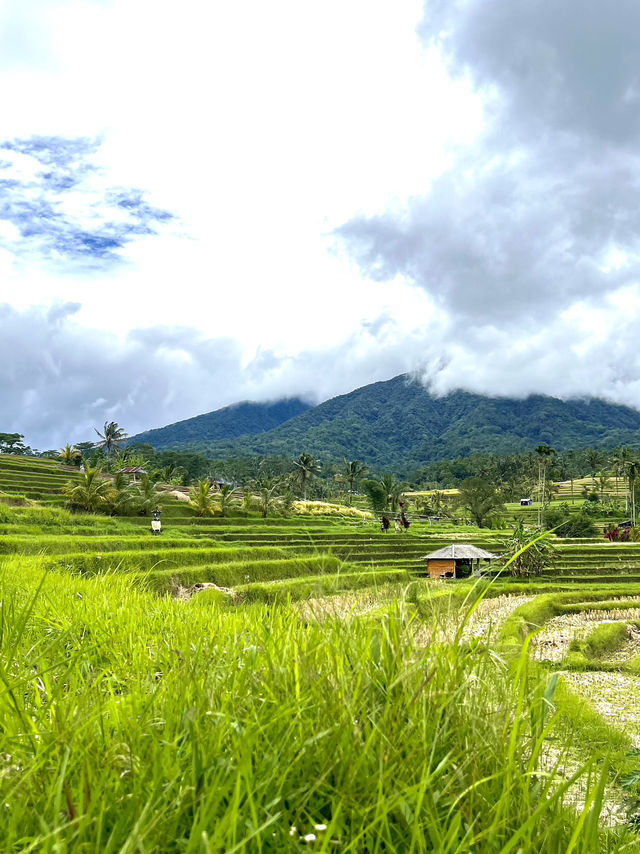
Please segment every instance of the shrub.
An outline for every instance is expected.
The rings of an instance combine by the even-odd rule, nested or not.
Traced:
[[[592,519],[581,513],[569,518],[555,533],[560,537],[573,537],[573,538],[598,536],[599,531]]]
[[[380,482],[372,480],[367,480],[362,483],[362,488],[368,498],[374,513],[380,513],[385,510],[387,503],[387,494],[385,489]]]
[[[604,623],[596,627],[585,639],[581,640],[574,638],[569,647],[570,651],[580,653],[588,659],[595,659],[616,651],[623,645],[627,638],[627,625],[621,621],[613,623]]]
[[[596,536],[599,532],[595,524],[583,507],[579,514],[571,515],[568,504],[562,504],[556,508],[551,508],[545,511],[543,520],[545,528],[549,530],[554,529],[557,536],[562,537],[589,537]]]

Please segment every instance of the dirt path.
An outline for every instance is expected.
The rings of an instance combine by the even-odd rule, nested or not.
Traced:
[[[624,673],[596,671],[598,672],[562,672],[563,678],[570,689],[591,703],[596,710],[607,722],[629,735],[636,747],[640,747],[640,677]]]
[[[466,642],[475,639],[482,639],[486,641],[497,639],[501,626],[514,610],[534,598],[533,596],[505,595],[492,598],[486,598],[481,601],[461,631],[460,640]],[[434,626],[426,622],[416,626],[416,640],[419,645],[425,645],[434,642],[453,642],[464,618],[464,612],[460,610],[446,616],[437,625],[434,632]]]
[[[580,639],[586,636],[593,629],[594,624],[625,621],[630,622],[640,621],[640,607],[637,608],[619,609],[613,608],[608,610],[594,611],[586,611],[575,614],[562,615],[549,620],[533,638],[531,647],[533,658],[538,661],[545,661],[558,664],[566,655],[571,641],[574,637]],[[623,654],[616,654],[614,659],[622,661],[635,654],[631,647]]]

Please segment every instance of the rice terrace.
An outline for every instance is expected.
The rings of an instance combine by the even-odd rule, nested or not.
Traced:
[[[481,478],[468,478],[457,488],[419,490],[366,472],[337,466],[333,498],[285,496],[282,476],[257,477],[237,491],[221,478],[179,486],[176,468],[151,482],[135,451],[113,451],[100,471],[89,466],[100,451],[84,448],[83,465],[70,447],[50,457],[15,453],[15,443],[0,455],[1,672],[0,753],[2,850],[68,852],[241,852],[266,851],[607,852],[640,850],[640,541],[621,523],[630,505],[628,477],[590,475],[562,482],[542,480],[550,465],[543,449],[531,457],[534,499],[506,501],[475,522],[464,492]],[[306,493],[322,492],[312,456],[301,454],[287,481]],[[430,579],[426,556],[435,553],[438,564],[452,555],[452,571]],[[151,533],[152,505],[161,509],[161,534]],[[93,511],[78,507],[94,489]]]

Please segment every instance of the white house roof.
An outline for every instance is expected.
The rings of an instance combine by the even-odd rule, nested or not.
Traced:
[[[442,559],[448,560],[455,559],[495,559],[499,556],[469,544],[452,544],[424,556],[421,560]]]

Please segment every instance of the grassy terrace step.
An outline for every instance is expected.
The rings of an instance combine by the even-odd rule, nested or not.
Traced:
[[[72,475],[43,477],[39,475],[35,475],[24,476],[17,474],[0,472],[0,488],[11,490],[27,488],[41,487],[53,489],[62,489],[67,483],[76,481],[77,477]]]
[[[55,472],[66,471],[61,464],[53,461],[36,460],[36,459],[2,454],[0,457],[0,471],[7,469],[10,470],[17,469],[25,472],[30,470],[42,472]]]
[[[178,586],[188,587],[200,582],[212,582],[220,586],[232,587],[253,582],[274,581],[287,578],[297,578],[327,574],[338,574],[344,566],[346,573],[353,573],[353,569],[334,558],[327,556],[274,559],[268,561],[254,560],[193,566],[178,565],[164,570],[160,567],[150,572],[133,572],[131,579],[156,592],[166,592],[174,589]]]
[[[51,536],[53,529],[61,536],[89,538],[96,538],[108,536],[117,537],[122,541],[126,541],[131,537],[140,537],[140,529],[134,529],[130,532],[115,529],[110,531],[104,527],[74,526],[54,525],[45,523],[41,525],[9,524],[4,525],[0,524],[0,536],[20,535],[30,538]],[[177,534],[181,543],[185,544],[185,540],[191,542],[192,538]],[[87,548],[91,548],[91,544],[87,544]],[[0,549],[2,545],[0,541]]]
[[[577,557],[560,555],[556,560],[556,565],[569,566],[577,566],[581,565],[588,566],[602,565],[615,566],[640,563],[640,555],[636,554],[631,554],[627,556],[583,556]]]
[[[269,544],[259,541],[255,544],[244,541],[236,542],[229,540],[222,541],[215,537],[193,538],[180,534],[169,536],[154,537],[151,533],[141,535],[138,529],[133,528],[125,533],[117,531],[107,535],[104,531],[92,531],[91,537],[46,533],[35,536],[15,534],[5,536],[0,542],[0,554],[35,554],[40,553],[61,554],[87,550],[112,551],[121,549],[160,550],[184,547],[203,549],[214,547],[235,548],[266,548],[272,546],[300,549],[315,550],[321,546],[324,552],[330,547],[334,553],[364,557],[371,555],[382,556],[411,556],[417,558],[424,554],[424,545],[405,543],[393,545],[378,542],[363,544],[359,542],[334,544],[330,540],[320,543],[314,540],[293,541],[288,538],[273,539]]]
[[[266,563],[274,560],[291,558],[291,552],[281,548],[272,547],[249,549],[222,548],[179,548],[160,551],[114,551],[101,554],[91,552],[39,557],[37,558],[43,568],[70,570],[88,574],[110,571],[129,572],[168,569],[176,567],[234,562],[259,561]]]
[[[549,574],[542,577],[553,581],[582,584],[593,584],[596,582],[599,584],[610,584],[620,583],[621,579],[621,574],[609,575],[566,575],[562,573]],[[630,583],[640,583],[640,573],[625,575],[624,579]]]
[[[617,544],[609,546],[572,546],[556,548],[564,557],[568,558],[572,556],[587,558],[603,557],[604,558],[626,558],[634,556],[640,556],[640,544],[634,543],[626,546]]]
[[[0,540],[0,554],[49,554],[63,555],[89,551],[106,552],[138,550],[161,552],[167,550],[188,548],[199,551],[219,547],[217,543],[211,541],[191,540],[184,538],[153,537],[150,533],[146,538],[138,535],[125,537],[116,535],[110,537],[102,535],[89,538],[42,535],[34,537],[7,536]],[[225,544],[225,551],[236,550]],[[246,553],[247,547],[239,549]]]
[[[0,471],[0,484],[6,488],[7,484],[18,487],[38,486],[55,487],[60,488],[75,477],[66,475],[59,476],[55,475],[45,476],[33,473],[25,475],[18,473],[9,473]]]
[[[19,489],[19,494],[23,495],[32,500],[38,500],[45,497],[58,498],[63,501],[64,497],[57,488],[49,489],[37,489],[29,487]],[[18,489],[13,493],[5,487],[3,491],[9,494],[14,494],[18,493]]]
[[[289,579],[268,583],[256,583],[237,586],[235,590],[244,602],[272,602],[297,601],[302,599],[324,597],[343,592],[374,590],[384,585],[404,585],[410,583],[412,577],[403,570],[384,570],[386,571],[340,573],[335,575],[323,575],[294,579]],[[204,591],[192,599],[195,605],[206,604],[208,594]]]

